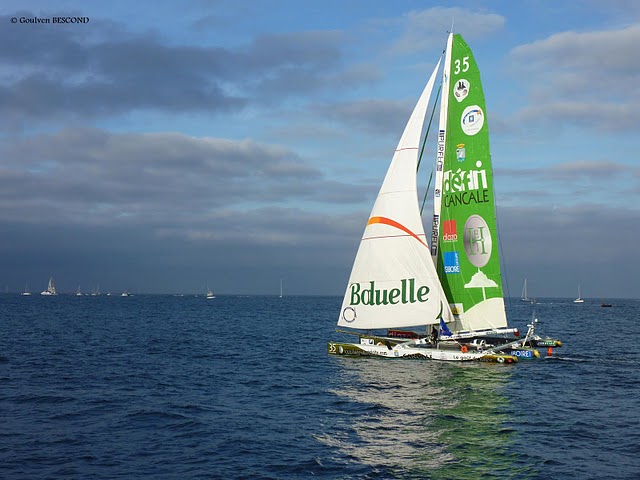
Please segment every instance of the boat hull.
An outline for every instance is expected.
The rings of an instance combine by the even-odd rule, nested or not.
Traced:
[[[460,350],[448,349],[439,349],[432,346],[422,345],[409,345],[399,344],[394,346],[380,343],[378,344],[364,344],[333,342],[328,342],[327,351],[330,355],[345,356],[370,356],[388,358],[401,358],[420,359],[444,361],[475,361],[497,363],[517,363],[518,357],[501,353],[496,353],[474,352],[470,351],[464,352]]]

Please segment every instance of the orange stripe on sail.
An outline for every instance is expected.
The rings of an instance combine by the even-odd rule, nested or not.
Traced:
[[[413,232],[403,225],[389,218],[385,217],[371,217],[366,225],[379,224],[384,224],[398,229],[406,233],[411,236],[417,240],[423,245],[428,248],[428,245],[422,240]]]

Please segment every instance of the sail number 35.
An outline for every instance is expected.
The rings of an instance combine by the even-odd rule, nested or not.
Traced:
[[[462,58],[462,62],[460,59],[455,59],[454,62],[454,74],[458,74],[462,72],[467,72],[469,69],[469,56],[466,56]]]

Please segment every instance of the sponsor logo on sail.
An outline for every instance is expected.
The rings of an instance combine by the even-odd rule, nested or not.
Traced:
[[[457,80],[454,86],[454,96],[457,101],[460,102],[466,98],[470,90],[470,86],[469,82],[465,79]]]
[[[481,168],[483,164],[481,161],[477,161],[474,168],[470,170],[463,170],[461,167],[456,170],[448,170],[443,173],[443,182],[444,206],[447,207],[461,205],[468,205],[472,203],[487,203],[489,199],[487,173],[486,169]]]
[[[444,252],[443,255],[445,274],[460,274],[460,268],[459,257],[458,252]]]
[[[417,286],[415,278],[401,279],[399,287],[388,289],[376,288],[375,281],[371,281],[364,287],[359,283],[354,283],[349,286],[350,294],[350,300],[349,304],[352,306],[363,305],[387,305],[421,303],[427,302],[430,289],[427,285]],[[346,310],[351,307],[348,307],[343,310],[343,317],[345,321],[349,322],[345,316]],[[355,311],[352,307],[353,313],[353,319],[355,319]]]
[[[480,268],[486,265],[491,257],[492,247],[492,240],[488,225],[484,219],[478,215],[472,215],[467,220],[465,224],[463,241],[466,255],[472,265]]]
[[[439,215],[434,214],[432,223],[431,244],[431,255],[433,256],[437,255],[438,250],[439,220]]]
[[[457,233],[457,227],[456,220],[447,220],[443,222],[443,241],[448,242],[454,242],[458,240]]]
[[[463,112],[461,118],[461,126],[464,133],[470,136],[477,134],[484,125],[484,113],[482,109],[476,105],[468,106]]]
[[[437,142],[436,163],[436,171],[442,171],[444,163],[445,141],[446,134],[444,130],[439,130]]]

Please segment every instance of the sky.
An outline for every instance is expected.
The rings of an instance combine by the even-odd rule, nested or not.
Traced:
[[[286,295],[343,295],[366,221],[402,131],[452,28],[469,43],[479,64],[487,103],[506,294],[519,297],[525,277],[531,297],[575,297],[579,284],[585,298],[638,298],[640,215],[640,167],[638,163],[640,112],[640,2],[625,0],[565,2],[550,0],[437,2],[401,0],[291,0],[92,1],[3,0],[0,10],[0,289],[42,291],[52,275],[60,292],[82,291],[157,293],[202,293],[209,287],[219,294],[279,294],[281,278]],[[81,17],[85,23],[33,23],[55,17]],[[432,166],[420,171],[419,191],[424,192]],[[436,158],[433,146],[425,158]]]

